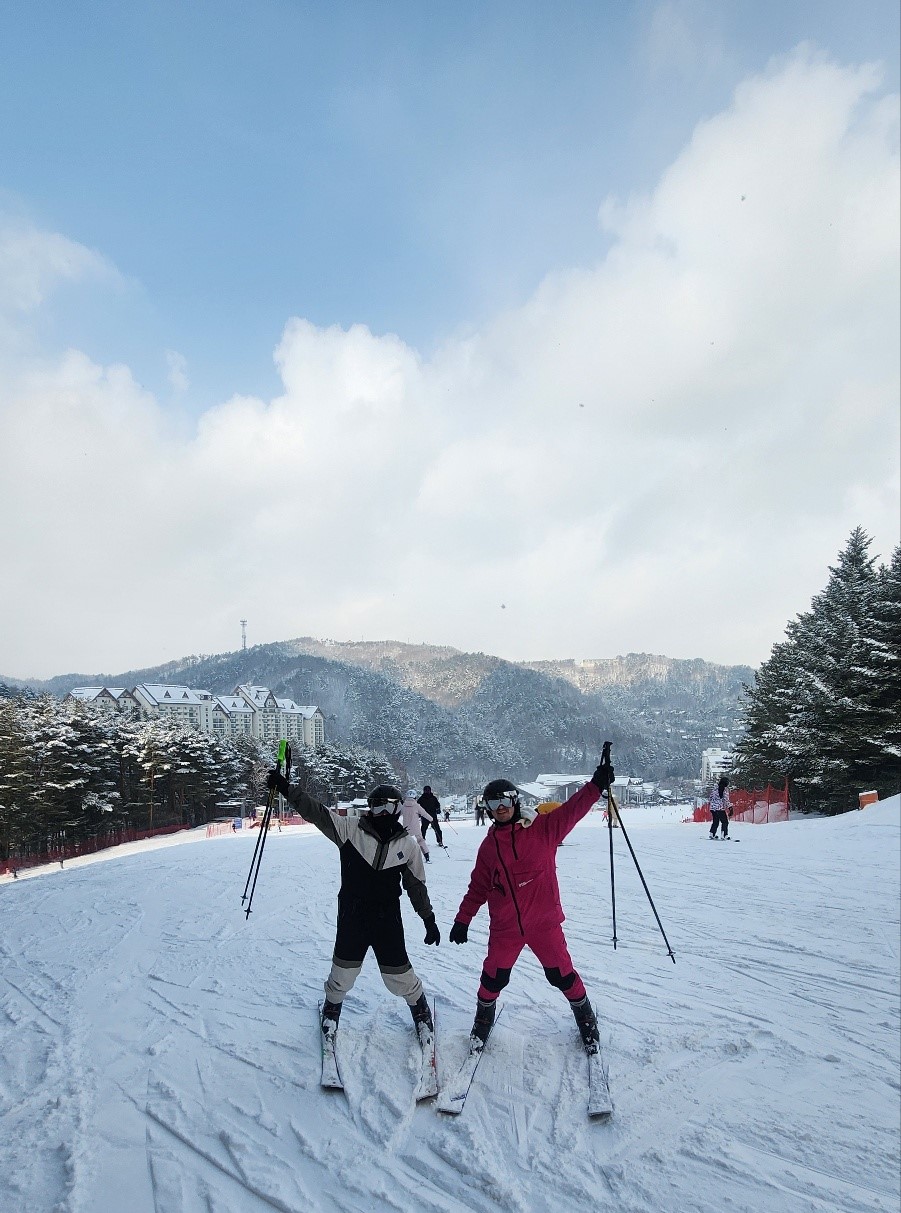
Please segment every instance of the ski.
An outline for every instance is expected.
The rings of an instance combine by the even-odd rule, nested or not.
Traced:
[[[322,1051],[321,1084],[322,1089],[343,1091],[344,1087],[338,1065],[336,1051],[336,1043],[337,1027],[328,1031],[323,1028],[322,1011],[322,1001],[318,1006],[321,1047]]]
[[[430,1030],[427,1024],[419,1023],[415,1025],[421,1052],[421,1069],[415,1097],[418,1102],[434,1097],[438,1094],[438,1081],[436,1051],[437,1019],[436,1012],[436,1003],[432,1004],[432,1016],[433,1026]]]
[[[588,1058],[588,1077],[589,1083],[588,1114],[589,1118],[598,1120],[610,1118],[613,1112],[613,1105],[608,1083],[606,1069],[599,1045],[594,1051],[586,1051]]]
[[[502,1006],[496,1010],[495,1020],[484,1043],[471,1035],[469,1050],[454,1078],[445,1086],[440,1095],[436,1106],[438,1111],[450,1115],[459,1115],[463,1109],[486,1044],[502,1011]]]

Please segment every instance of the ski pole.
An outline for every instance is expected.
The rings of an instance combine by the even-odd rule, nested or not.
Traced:
[[[275,793],[275,789],[269,789],[267,796],[267,802],[263,817],[257,834],[253,856],[241,900],[243,904],[247,898],[252,875],[257,864],[258,856],[260,849],[261,840],[263,836],[263,824],[267,822],[269,816]],[[280,767],[280,757],[276,765],[277,771]]]
[[[277,789],[274,787],[269,789],[268,797],[244,891],[242,895],[242,906],[246,899],[245,918],[249,917],[254,892],[260,868],[267,835],[275,802],[278,794]],[[276,765],[276,771],[280,773],[283,762],[286,769],[286,777],[290,778],[291,752],[290,747],[284,739],[279,744]]]
[[[612,787],[608,778],[608,816],[612,811],[616,811],[620,829],[628,847],[659,928],[666,945],[669,957],[675,965],[675,956],[670,945],[652,897],[626,830],[612,791]],[[605,742],[604,751],[609,760],[610,742]],[[610,828],[611,850],[611,875],[612,873],[612,824]],[[614,914],[614,947],[615,945],[615,918]],[[608,823],[613,819],[608,817]]]
[[[612,803],[612,790],[608,775],[607,786],[607,808],[609,847],[611,890],[612,921],[613,933],[613,946],[615,951],[617,942],[614,867],[613,830],[612,815],[614,811]],[[602,765],[610,766],[610,753],[611,743],[605,741],[602,752]]]

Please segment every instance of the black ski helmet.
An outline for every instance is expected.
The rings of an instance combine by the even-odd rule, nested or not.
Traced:
[[[518,820],[520,816],[520,804],[518,791],[515,785],[508,780],[500,778],[490,781],[484,788],[482,798],[489,816],[494,820],[494,815],[488,803],[490,799],[497,799],[506,795],[512,796],[514,812],[511,820]]]
[[[391,785],[378,785],[367,795],[367,803],[370,811],[387,806],[397,816],[404,798],[399,789]]]

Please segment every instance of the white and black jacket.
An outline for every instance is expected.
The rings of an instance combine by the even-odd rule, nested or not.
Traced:
[[[384,826],[367,813],[357,817],[341,816],[295,787],[288,798],[290,804],[339,848],[341,868],[341,903],[359,904],[363,908],[399,900],[402,883],[416,912],[424,921],[434,915],[427,891],[423,859],[418,843],[396,818],[383,815]]]

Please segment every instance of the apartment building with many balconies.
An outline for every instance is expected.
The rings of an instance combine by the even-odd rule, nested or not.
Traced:
[[[733,764],[733,756],[732,752],[717,748],[709,748],[702,751],[701,768],[701,786],[705,789],[716,783],[722,775],[730,775]]]
[[[319,708],[311,705],[299,705],[289,698],[278,698],[269,688],[248,684],[242,684],[235,688],[234,694],[241,697],[255,710],[254,723],[254,736],[269,742],[281,739],[300,743],[307,748],[315,748],[324,742],[324,718]]]
[[[283,739],[312,750],[324,743],[324,715],[316,705],[299,705],[289,698],[276,697],[269,688],[247,684],[237,687],[231,695],[214,695],[210,692],[174,684],[139,684],[130,691],[124,688],[92,687],[74,688],[65,698],[107,713],[124,712],[148,719],[164,719],[178,726],[192,728],[209,735],[228,739],[253,738],[272,743]]]

